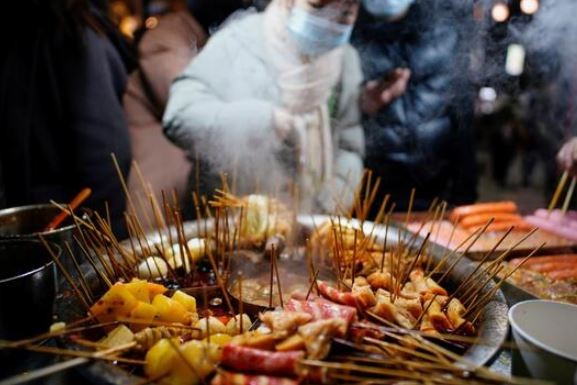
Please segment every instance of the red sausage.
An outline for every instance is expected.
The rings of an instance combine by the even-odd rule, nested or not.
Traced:
[[[316,299],[306,301],[291,299],[285,305],[285,310],[305,312],[312,315],[314,321],[315,321],[333,318],[340,318],[345,320],[349,324],[356,318],[357,312],[356,308],[337,304],[322,298],[314,298]]]
[[[304,352],[300,351],[276,352],[267,351],[253,348],[229,344],[223,347],[221,362],[223,366],[239,371],[256,373],[270,375],[296,375],[297,364],[300,359],[304,358]]]
[[[557,280],[572,280],[577,279],[577,268],[573,268],[573,269],[562,270],[548,273],[546,275],[551,278]]]
[[[513,213],[517,212],[517,206],[515,202],[511,201],[503,201],[499,202],[488,202],[456,207],[452,212],[450,216],[451,221],[455,222],[462,219],[466,216],[471,215],[486,213]]]

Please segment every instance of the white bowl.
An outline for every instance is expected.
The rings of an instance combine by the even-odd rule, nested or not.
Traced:
[[[577,385],[577,306],[560,302],[541,300],[532,300],[518,303],[509,310],[509,320],[512,328],[513,336],[518,348],[514,355],[513,370],[515,375],[528,374],[535,378],[553,381],[560,385]],[[515,362],[519,357],[521,362]]]

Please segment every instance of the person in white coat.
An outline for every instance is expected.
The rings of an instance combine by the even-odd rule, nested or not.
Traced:
[[[237,194],[260,193],[288,193],[292,185],[300,188],[301,209],[313,212],[334,212],[338,209],[348,209],[353,202],[355,188],[362,178],[364,142],[358,102],[362,75],[357,53],[348,43],[360,0],[273,0],[263,13],[250,15],[218,31],[209,41],[203,50],[173,83],[163,121],[166,136],[188,152],[190,160],[200,159],[210,172],[201,172],[201,186],[192,186],[208,194],[219,185],[216,175],[227,174]]]

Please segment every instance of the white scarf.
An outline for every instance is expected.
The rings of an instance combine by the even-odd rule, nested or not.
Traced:
[[[294,125],[299,138],[301,153],[299,161],[302,166],[300,178],[301,185],[305,193],[309,192],[314,193],[319,191],[323,184],[331,180],[333,175],[333,145],[330,116],[328,109],[328,101],[332,91],[341,78],[343,54],[343,48],[339,47],[317,57],[312,58],[303,56],[288,31],[287,24],[293,0],[273,0],[264,12],[264,35],[270,61],[278,74],[277,82],[280,89],[283,105],[289,112],[293,113]]]

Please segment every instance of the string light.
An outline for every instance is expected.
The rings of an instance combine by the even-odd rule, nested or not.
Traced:
[[[507,20],[509,18],[510,12],[508,5],[502,2],[498,2],[493,6],[491,14],[492,14],[492,18],[497,22],[503,22]]]
[[[520,8],[522,12],[529,15],[533,14],[537,12],[539,8],[539,1],[537,0],[521,0],[520,4]]]

